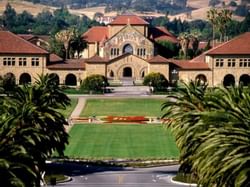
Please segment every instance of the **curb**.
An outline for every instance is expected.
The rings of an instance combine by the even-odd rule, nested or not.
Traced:
[[[180,182],[173,180],[173,175],[170,179],[171,183],[181,185],[193,187],[197,187],[197,184],[193,183],[188,183]]]

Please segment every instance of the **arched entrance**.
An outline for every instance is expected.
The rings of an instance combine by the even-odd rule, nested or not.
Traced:
[[[28,73],[25,73],[21,74],[21,75],[19,79],[19,83],[20,85],[29,84],[31,83],[31,77]]]
[[[59,77],[56,73],[52,73],[48,76],[53,79],[58,86],[60,82],[60,81]]]
[[[248,86],[250,83],[250,76],[246,74],[244,74],[240,76],[240,78],[239,83],[243,85],[244,86]]]
[[[226,86],[234,86],[235,84],[235,77],[231,74],[229,74],[225,76],[223,81],[223,85]]]
[[[207,79],[205,75],[204,74],[200,74],[198,75],[197,75],[195,79],[196,81],[200,81],[202,83],[206,83],[207,81]]]
[[[128,67],[125,67],[123,70],[123,77],[127,78],[131,78],[132,76],[132,68]]]
[[[66,77],[65,81],[65,85],[74,86],[78,85],[77,84],[77,79],[75,75],[73,74],[68,74]]]
[[[10,72],[8,73],[6,73],[4,77],[5,78],[7,83],[13,85],[17,84],[16,83],[16,78],[14,74]]]

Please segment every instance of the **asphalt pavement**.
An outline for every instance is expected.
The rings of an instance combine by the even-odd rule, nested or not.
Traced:
[[[175,184],[171,182],[171,178],[175,175],[178,169],[177,165],[172,166],[168,166],[147,168],[133,168],[111,167],[104,167],[87,165],[69,164],[61,164],[59,168],[67,175],[71,177],[72,180],[68,182],[58,184],[55,186],[73,187],[132,187],[182,187],[187,186],[185,185]],[[47,185],[50,187],[52,185]]]

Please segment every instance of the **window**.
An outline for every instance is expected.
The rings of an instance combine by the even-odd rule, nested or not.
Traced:
[[[224,59],[220,58],[221,59],[216,59],[216,65],[214,66],[219,67],[223,67],[224,63]]]
[[[7,64],[7,58],[3,58],[3,65],[6,66]]]
[[[3,65],[6,66],[15,66],[15,58],[7,57],[9,58],[3,58]]]
[[[123,49],[123,53],[128,53],[133,54],[133,48],[130,44],[126,44]]]
[[[27,64],[27,59],[25,58],[19,58],[19,66],[26,66]]]
[[[111,48],[111,56],[114,55],[114,50],[115,49]]]
[[[39,58],[32,58],[31,61],[32,66],[39,66]]]
[[[235,67],[236,63],[236,59],[232,59],[232,67]]]
[[[218,67],[223,67],[224,61],[224,59],[216,59],[216,63],[215,66]]]

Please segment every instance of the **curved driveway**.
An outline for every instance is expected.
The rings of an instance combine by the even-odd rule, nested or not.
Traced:
[[[168,166],[148,168],[133,168],[105,167],[91,166],[87,165],[67,164],[63,166],[65,173],[72,177],[72,181],[64,183],[58,184],[56,186],[75,187],[134,187],[179,187],[185,186],[171,183],[171,177],[174,176],[178,169],[178,166]]]

